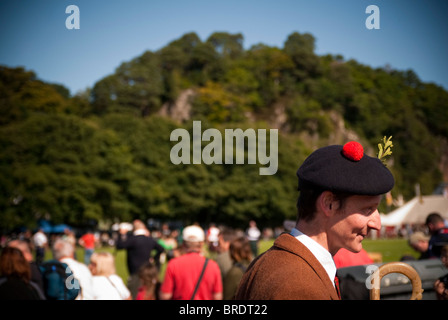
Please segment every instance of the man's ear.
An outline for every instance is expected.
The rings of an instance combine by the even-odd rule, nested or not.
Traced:
[[[334,211],[335,213],[339,206],[339,205],[338,201],[336,201],[333,193],[329,191],[325,191],[318,197],[317,204],[318,208],[328,217],[333,215]]]

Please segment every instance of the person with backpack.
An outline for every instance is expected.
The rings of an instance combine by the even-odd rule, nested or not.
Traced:
[[[75,300],[94,300],[93,282],[93,278],[91,273],[88,267],[84,264],[75,260],[74,257],[74,247],[71,243],[61,239],[55,241],[53,248],[53,255],[56,260],[65,264],[69,267],[69,270],[74,274],[67,279],[66,285],[71,288],[79,286],[79,293]],[[77,279],[78,285],[76,282]]]
[[[61,262],[56,260],[47,260],[39,266],[43,284],[43,291],[48,301],[49,300],[72,300],[76,299],[80,292],[79,281],[74,276],[67,264]]]

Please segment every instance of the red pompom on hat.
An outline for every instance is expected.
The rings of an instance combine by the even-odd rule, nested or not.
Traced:
[[[342,153],[347,159],[354,161],[360,161],[362,158],[364,154],[364,150],[361,144],[355,141],[352,141],[348,142],[343,146]]]
[[[340,192],[357,195],[380,195],[386,193],[392,189],[394,185],[394,179],[392,174],[378,157],[371,157],[363,152],[363,147],[357,142],[351,141],[344,145],[332,145],[320,148],[311,153],[297,170],[298,184],[299,191],[310,190],[326,190],[334,192]]]

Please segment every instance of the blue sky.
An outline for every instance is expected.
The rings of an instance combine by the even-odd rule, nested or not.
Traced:
[[[448,1],[422,0],[257,0],[229,0],[223,1],[202,0],[0,0],[0,64],[13,67],[20,66],[35,71],[41,80],[63,84],[70,89],[72,94],[94,85],[96,81],[111,73],[122,63],[142,54],[146,50],[155,51],[188,32],[196,32],[204,42],[215,30],[243,34],[245,48],[257,43],[281,47],[289,34],[296,31],[301,33],[310,32],[316,39],[316,52],[319,56],[327,53],[342,54],[345,59],[354,59],[361,63],[374,67],[389,65],[398,70],[413,69],[422,81],[435,83],[448,89]],[[380,30],[368,30],[365,26],[367,5],[378,5],[380,12]],[[77,5],[80,11],[80,30],[68,30],[64,22],[69,15],[65,13],[66,6]]]

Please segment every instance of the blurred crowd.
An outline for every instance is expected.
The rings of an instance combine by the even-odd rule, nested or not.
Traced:
[[[263,237],[273,237],[273,232],[265,231],[261,232],[257,227],[255,221],[251,221],[247,230],[218,227],[212,222],[205,230],[196,224],[182,228],[172,228],[166,223],[155,229],[137,219],[130,223],[121,223],[115,226],[112,232],[98,232],[88,231],[77,237],[71,229],[67,227],[62,234],[45,234],[41,228],[34,233],[27,231],[3,238],[0,259],[0,299],[5,300],[63,300],[67,299],[86,300],[144,300],[179,299],[211,300],[232,299],[240,279],[248,265],[258,253],[258,242]],[[124,281],[117,273],[116,257],[119,250],[125,250],[126,266],[129,277]],[[61,264],[64,269],[61,282],[65,286],[59,295],[54,293],[56,270]],[[80,258],[80,251],[76,248],[82,248],[83,254]]]
[[[122,223],[116,226],[113,233],[95,233],[90,230],[77,237],[69,227],[62,234],[50,235],[39,230],[33,234],[28,231],[2,240],[2,249],[0,257],[0,299],[53,300],[73,299],[80,300],[210,300],[233,299],[242,276],[251,262],[259,253],[259,240],[264,237],[274,238],[283,231],[278,229],[268,232],[259,230],[255,221],[250,221],[246,230],[217,226],[212,223],[205,230],[196,224],[181,228],[170,228],[170,224],[163,224],[157,229],[148,228],[147,224],[137,219],[130,223]],[[420,259],[440,259],[448,269],[448,246],[439,244],[447,243],[448,229],[440,215],[434,214],[426,219],[427,233],[417,231],[408,236],[409,245],[421,254]],[[355,255],[342,248],[334,258],[337,268],[356,265],[369,264],[374,262],[364,250]],[[126,266],[129,276],[125,281],[117,274],[116,256],[119,250],[126,251]],[[437,280],[433,285],[438,299],[448,300],[448,275]],[[62,290],[56,293],[55,284],[57,277],[55,270],[62,265]],[[77,250],[80,246],[84,251],[83,257],[77,257]],[[409,256],[403,256],[402,261],[416,259]]]

